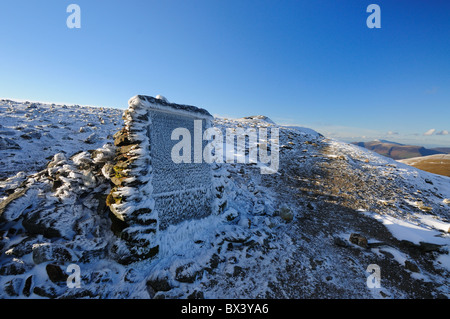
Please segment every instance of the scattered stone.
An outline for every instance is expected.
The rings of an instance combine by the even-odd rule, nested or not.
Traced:
[[[348,243],[346,241],[339,237],[335,237],[333,242],[335,246],[336,245],[337,246],[346,248],[349,247]]]
[[[97,142],[99,138],[97,134],[95,133],[93,133],[87,137],[84,141],[84,143],[89,144],[93,144]]]
[[[29,187],[25,187],[18,189],[4,200],[0,202],[0,219],[10,221],[18,219],[20,217],[24,210],[28,208],[31,204],[27,205],[26,203],[19,202],[15,200],[17,200],[25,195],[29,189]]]
[[[147,286],[151,288],[154,292],[163,291],[167,291],[171,290],[172,287],[170,286],[169,281],[167,277],[160,278],[156,277],[158,278],[151,278],[147,280]]]
[[[129,268],[125,274],[124,276],[124,280],[125,282],[134,283],[138,282],[140,279],[140,277],[138,271],[133,268]]]
[[[9,248],[6,253],[6,254],[14,256],[18,258],[20,258],[32,252],[32,246],[38,242],[38,239],[31,237],[26,237],[18,243],[11,246]]]
[[[195,290],[194,292],[187,296],[187,299],[204,299],[204,295],[202,291]]]
[[[39,139],[43,136],[42,135],[40,132],[34,131],[33,131],[20,135],[20,137],[26,140]]]
[[[43,210],[38,209],[28,213],[23,219],[22,224],[27,231],[31,234],[38,234],[42,235],[47,238],[61,237],[61,233],[55,226],[56,221],[51,216],[53,211],[45,210],[47,209],[41,209]]]
[[[50,261],[62,263],[73,261],[74,259],[71,252],[66,248],[62,245],[56,244],[44,243],[42,244],[37,244],[33,245],[32,257],[35,264],[39,264],[45,262]]]
[[[22,292],[26,297],[29,297],[31,293],[31,288],[33,280],[33,275],[31,275],[25,280],[25,284],[23,289]]]
[[[287,222],[289,222],[293,220],[294,215],[290,208],[284,206],[280,208],[279,212],[279,216],[284,220]]]
[[[368,248],[368,243],[367,238],[361,235],[356,233],[352,233],[350,236],[349,241],[354,244],[364,248]]]
[[[7,295],[13,297],[19,296],[20,290],[20,288],[23,282],[23,279],[21,278],[13,278],[5,283],[5,285],[4,289]]]
[[[211,257],[209,261],[209,266],[208,270],[210,271],[217,268],[220,262],[220,258],[215,252]]]
[[[236,265],[235,267],[234,265],[233,275],[231,276],[236,277],[243,277],[245,276],[245,272],[244,268],[241,267]]]
[[[420,244],[419,249],[423,252],[440,252],[440,250],[442,246],[437,244],[430,243],[424,242],[420,242]]]
[[[111,271],[110,269],[107,269],[103,270],[99,270],[92,272],[90,278],[89,282],[95,283],[97,284],[104,283],[108,283],[112,282]]]
[[[3,265],[0,269],[0,275],[4,276],[15,275],[19,275],[24,273],[30,268],[26,265],[25,265],[23,261],[16,259],[13,260]]]
[[[52,299],[56,297],[57,293],[56,294],[56,289],[52,287],[37,287],[39,286],[35,287],[34,286],[33,293],[39,296],[48,298]]]
[[[224,218],[228,221],[230,222],[236,219],[239,215],[239,213],[233,208],[228,208],[223,214]]]
[[[20,145],[11,139],[2,137],[0,137],[0,150],[9,150],[14,149],[19,150],[21,149]]]
[[[421,271],[420,270],[418,266],[414,263],[408,260],[406,260],[405,263],[405,268],[410,271],[413,272],[417,273]]]
[[[201,269],[194,262],[190,262],[190,263],[181,266],[176,269],[175,274],[175,279],[180,282],[187,283],[193,283],[198,275],[200,274]]]
[[[251,233],[240,228],[236,228],[236,229],[228,231],[224,236],[224,240],[233,243],[244,243],[251,238]],[[248,225],[248,222],[244,224]]]
[[[55,264],[48,264],[46,267],[46,271],[49,278],[52,282],[57,283],[66,282],[68,277],[68,276],[61,268],[61,267]]]

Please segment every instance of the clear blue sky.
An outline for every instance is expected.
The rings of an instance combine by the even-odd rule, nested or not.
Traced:
[[[30,100],[117,107],[126,108],[129,97],[139,94],[166,96],[169,101],[202,107],[217,115],[237,117],[259,114],[266,115],[281,124],[295,124],[310,127],[328,135],[348,140],[382,138],[402,142],[450,146],[450,135],[444,135],[450,128],[450,1],[352,0],[256,0],[160,0],[156,1],[52,0],[16,0],[0,2],[0,97]],[[73,2],[81,7],[81,29],[68,29],[66,7]],[[381,7],[381,29],[368,29],[366,7],[373,2]],[[426,137],[422,134],[434,128],[434,134]]]

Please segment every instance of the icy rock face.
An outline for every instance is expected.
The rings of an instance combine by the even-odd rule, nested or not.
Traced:
[[[124,263],[151,257],[159,251],[157,233],[166,229],[170,225],[175,225],[185,220],[205,218],[214,211],[218,212],[225,204],[219,200],[222,189],[220,185],[220,173],[212,173],[219,170],[218,167],[205,163],[175,163],[171,157],[172,148],[178,141],[172,139],[172,132],[178,128],[188,129],[194,135],[194,120],[201,120],[203,129],[210,127],[212,116],[205,110],[190,106],[168,103],[166,99],[143,96],[136,96],[129,100],[129,108],[124,112],[125,127],[115,135],[114,140],[118,150],[113,169],[114,173],[111,179],[115,185],[107,199],[107,204],[116,217],[129,225],[122,232],[123,241],[118,242],[116,248]],[[201,147],[205,147],[205,140]],[[191,157],[193,158],[193,147]]]

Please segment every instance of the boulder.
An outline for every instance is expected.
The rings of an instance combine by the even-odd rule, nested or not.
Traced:
[[[418,266],[414,263],[408,260],[406,260],[405,263],[405,268],[410,271],[413,272],[417,273],[421,271],[420,270]]]
[[[294,216],[294,215],[291,209],[285,206],[284,206],[280,208],[279,212],[279,216],[284,220],[288,222],[292,221]]]
[[[352,233],[350,236],[349,241],[354,244],[364,248],[368,248],[368,243],[367,238],[361,235],[356,233]]]
[[[52,282],[57,283],[66,282],[68,277],[68,276],[59,265],[53,264],[51,263],[46,266],[46,271],[49,278]]]

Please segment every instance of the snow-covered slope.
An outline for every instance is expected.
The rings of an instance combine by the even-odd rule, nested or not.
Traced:
[[[121,117],[123,110],[82,106],[73,106],[49,104],[34,102],[19,102],[8,100],[0,100],[0,112],[1,116],[0,129],[0,180],[24,170],[29,173],[41,170],[54,154],[61,152],[69,156],[74,152],[99,148],[108,141],[112,141],[112,136],[122,124]]]
[[[112,163],[116,150],[110,136],[122,127],[121,110],[41,105],[28,109],[30,105],[11,101],[2,101],[2,132],[2,162],[4,178],[0,183],[0,235],[0,296],[4,298],[303,298],[427,298],[450,297],[450,232],[450,178],[427,173],[353,145],[334,140],[299,129],[279,126],[262,116],[235,119],[215,118],[214,125],[219,128],[278,127],[280,131],[280,167],[276,174],[261,174],[258,165],[230,163],[222,164],[227,181],[224,193],[228,205],[222,214],[172,225],[158,234],[159,252],[154,258],[126,264],[120,262],[120,251],[116,250],[124,225],[112,217],[104,201],[111,189]],[[81,278],[80,288],[69,288],[66,283],[69,265],[79,265]],[[367,282],[369,265],[377,265],[381,271],[381,288],[369,288]],[[32,143],[37,133],[48,142],[47,134],[54,136],[47,149]],[[96,130],[98,140],[93,144],[86,144],[85,139]],[[91,132],[79,133],[80,127],[98,127]],[[34,136],[23,141],[22,133]],[[32,131],[23,132],[17,127],[26,127]]]

